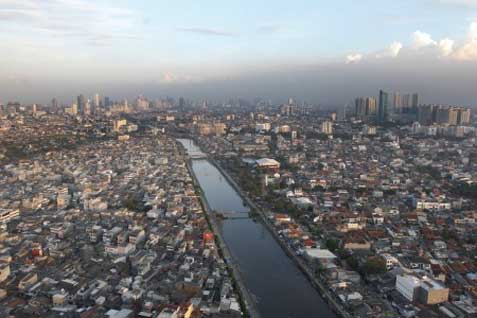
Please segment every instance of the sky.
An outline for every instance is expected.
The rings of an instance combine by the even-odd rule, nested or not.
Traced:
[[[357,96],[376,95],[379,89],[403,92],[419,92],[423,102],[477,106],[477,91],[474,87],[477,77],[477,0],[300,0],[295,1],[275,0],[176,0],[172,1],[156,0],[0,0],[0,101],[45,102],[56,96],[62,103],[70,103],[80,93],[90,96],[97,93],[115,98],[132,98],[140,94],[153,98],[169,95],[207,99],[264,97],[278,102],[288,97],[320,104],[345,104]]]

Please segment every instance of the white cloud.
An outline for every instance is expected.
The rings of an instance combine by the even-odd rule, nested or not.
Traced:
[[[398,56],[400,52],[403,47],[403,44],[399,42],[395,41],[390,44],[388,48],[377,54],[376,53],[376,58],[394,58]]]
[[[438,44],[432,38],[430,34],[423,32],[419,31],[414,32],[412,36],[413,47],[416,49],[419,49],[425,47]]]
[[[477,61],[477,23],[473,21],[470,25],[468,33],[468,39],[461,45],[455,50],[451,57],[454,59],[464,61]]]
[[[445,57],[449,56],[453,51],[455,42],[452,40],[448,38],[446,38],[439,41],[438,45],[441,55]]]
[[[443,38],[439,40],[434,40],[430,34],[419,30],[414,32],[411,36],[412,42],[405,46],[400,42],[393,42],[391,45],[377,53],[364,55],[358,54],[351,54],[346,57],[346,64],[355,63],[364,60],[380,59],[385,58],[397,58],[411,60],[434,59],[444,59],[462,61],[477,61],[477,22],[472,22],[469,26],[467,33],[461,37],[461,41],[456,41],[450,38]]]
[[[390,58],[391,57],[396,57],[399,53],[403,47],[402,43],[398,42],[394,42],[389,46],[388,50]]]
[[[452,56],[453,59],[464,61],[476,61],[477,59],[477,42],[473,40],[471,40],[463,45],[457,49],[456,50]]]
[[[160,81],[166,83],[172,83],[176,81],[177,79],[175,75],[169,72],[166,72],[162,77]]]
[[[0,25],[5,22],[4,26],[13,29],[21,29],[32,34],[40,41],[39,37],[46,35],[57,37],[66,37],[83,38],[85,43],[98,42],[98,36],[103,39],[108,38],[108,43],[115,38],[119,38],[123,39],[131,36],[130,32],[136,20],[140,20],[137,14],[131,10],[117,6],[100,4],[99,2],[82,0],[44,0],[40,1],[24,0],[0,0]]]
[[[363,56],[362,54],[351,54],[346,56],[346,64],[358,63],[359,62],[362,60]]]

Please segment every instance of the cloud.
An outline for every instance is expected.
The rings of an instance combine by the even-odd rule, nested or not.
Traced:
[[[388,58],[395,58],[406,59],[408,62],[426,59],[443,59],[459,61],[477,61],[477,22],[472,22],[469,26],[467,33],[461,37],[461,40],[457,41],[447,37],[439,40],[434,40],[431,34],[418,30],[411,34],[411,41],[408,45],[404,45],[400,42],[393,42],[389,47],[382,50],[377,53],[371,53],[359,56],[358,61]],[[346,65],[355,62],[353,54],[345,57]]]
[[[412,40],[414,48],[419,49],[425,47],[438,44],[432,38],[430,34],[423,32],[419,31],[415,31],[412,36]]]
[[[394,42],[389,46],[388,50],[390,58],[391,57],[396,57],[399,53],[401,50],[403,46],[402,43],[398,42]]]
[[[361,61],[363,57],[362,54],[349,54],[351,55],[347,55],[346,60],[346,64],[350,64],[357,63]]]
[[[446,38],[439,41],[438,46],[442,56],[446,57],[450,55],[453,51],[455,42],[452,40],[448,38]]]
[[[163,74],[161,80],[160,78],[160,82],[171,83],[175,82],[176,80],[176,76],[173,74],[169,72],[167,72]]]
[[[462,61],[476,61],[477,59],[477,42],[473,40],[466,43],[462,46],[457,49],[456,50],[452,56],[454,59]]]
[[[376,55],[376,58],[394,58],[398,56],[400,52],[403,47],[403,44],[399,42],[392,42],[389,46],[389,47],[384,50]]]
[[[181,32],[194,33],[202,35],[215,36],[226,36],[224,37],[230,36],[234,36],[235,34],[233,33],[221,30],[208,28],[192,27],[186,27],[182,28],[177,28],[177,30]]]
[[[36,38],[43,36],[43,35],[66,38],[71,36],[78,37],[80,33],[86,43],[96,41],[95,37],[103,35],[110,35],[109,40],[116,38],[127,38],[136,20],[139,20],[138,14],[134,11],[116,6],[106,5],[95,1],[77,0],[44,0],[40,1],[24,0],[0,0],[0,25],[2,22],[9,23],[4,26],[17,29],[17,28],[34,33]],[[37,33],[41,31],[44,33]]]
[[[469,27],[468,36],[466,42],[457,48],[453,54],[452,53],[452,58],[463,61],[477,61],[477,22],[472,22]]]

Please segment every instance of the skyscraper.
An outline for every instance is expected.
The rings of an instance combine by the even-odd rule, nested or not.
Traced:
[[[325,134],[330,135],[333,133],[333,123],[330,121],[324,121],[322,124],[321,128],[321,132]]]
[[[83,114],[85,113],[85,108],[86,104],[84,95],[82,94],[80,94],[77,98],[77,106],[80,113]]]
[[[355,99],[355,113],[357,117],[368,120],[375,116],[376,114],[376,98],[374,97],[360,97]]]
[[[52,110],[57,110],[58,108],[58,102],[56,98],[53,98],[51,102],[51,106]]]
[[[412,96],[412,107],[417,107],[419,104],[419,98],[418,93],[414,93]]]
[[[93,109],[93,113],[97,113],[99,111],[100,107],[100,99],[99,94],[95,94],[94,96],[93,105],[94,106]]]
[[[401,108],[401,96],[399,92],[395,92],[393,96],[393,109],[395,113],[399,113]]]
[[[371,116],[375,116],[376,114],[376,105],[377,105],[375,97],[370,97],[366,98],[366,114],[368,117]]]
[[[360,118],[365,116],[366,115],[366,111],[365,98],[361,97],[355,99],[355,115]]]
[[[77,115],[78,111],[78,109],[77,104],[74,104],[74,102],[71,106],[71,112],[73,115]]]
[[[110,98],[107,96],[105,96],[104,99],[104,107],[109,107],[110,105]]]
[[[83,115],[87,115],[87,116],[91,115],[92,111],[91,113],[91,103],[89,99],[88,99],[84,106],[84,108]]]
[[[466,108],[461,108],[459,109],[458,124],[461,125],[465,125],[470,123],[471,111],[470,109]]]
[[[410,95],[408,94],[406,94],[402,96],[402,107],[406,108],[410,107]]]
[[[379,98],[378,117],[378,122],[381,123],[388,121],[388,93],[381,90],[380,90],[379,94]]]

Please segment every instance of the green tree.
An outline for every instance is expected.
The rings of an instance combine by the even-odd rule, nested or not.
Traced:
[[[386,267],[386,263],[384,259],[380,257],[369,257],[365,263],[362,268],[363,273],[367,275],[380,274],[385,273],[387,269]]]
[[[328,250],[330,250],[332,252],[336,251],[338,249],[339,245],[339,241],[335,239],[331,239],[331,238],[326,240],[325,244]]]
[[[351,269],[356,270],[359,268],[359,263],[355,256],[348,256],[350,257],[346,258],[346,262]]]

